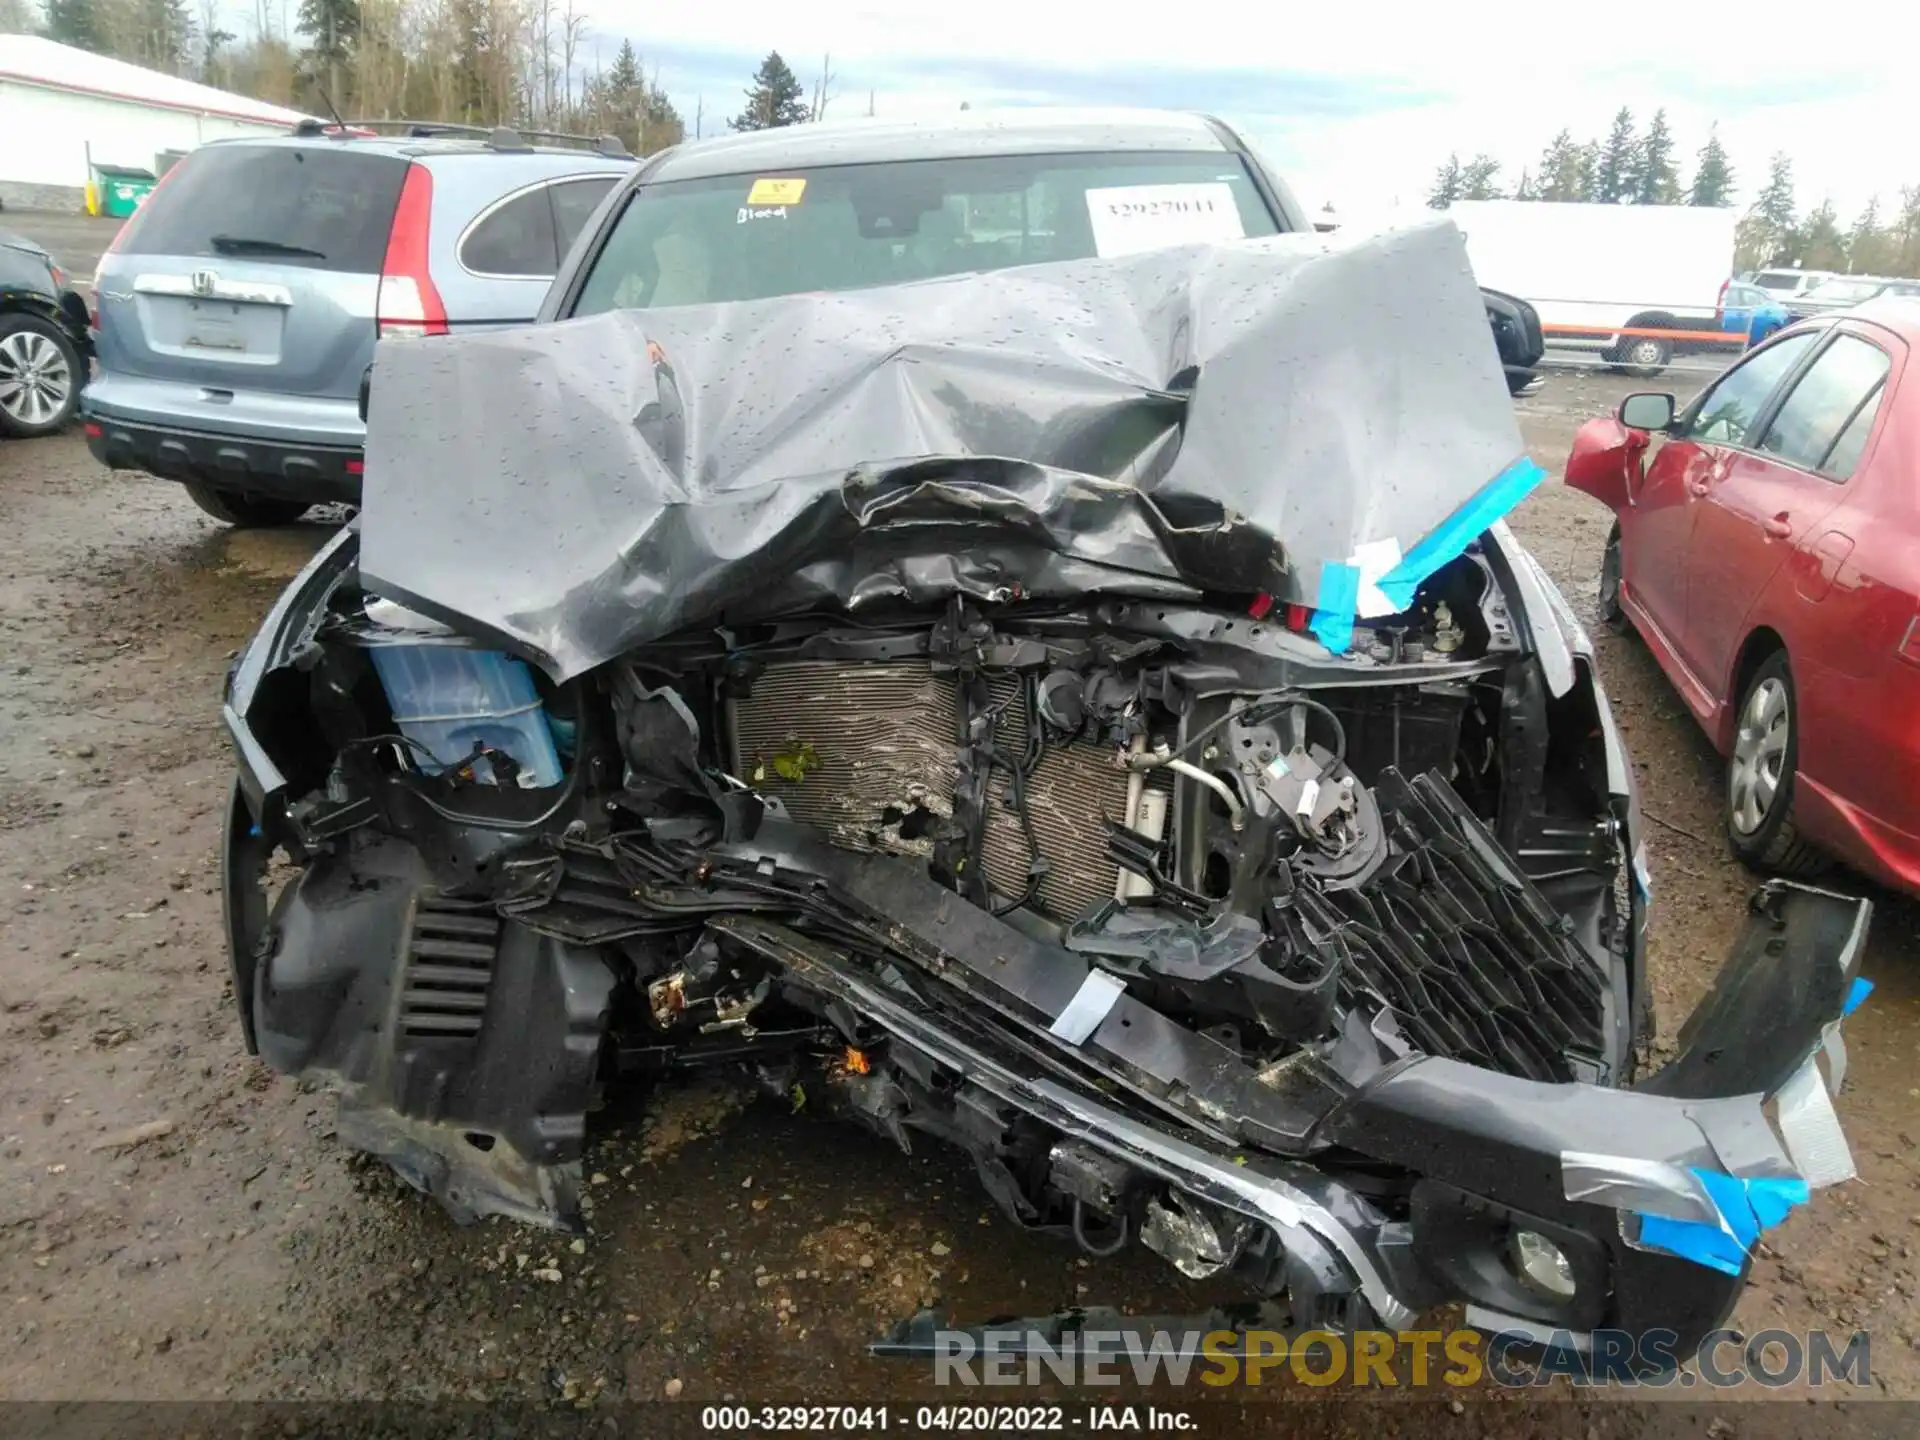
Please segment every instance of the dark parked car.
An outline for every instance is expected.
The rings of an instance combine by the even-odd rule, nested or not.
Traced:
[[[1796,320],[1853,308],[1883,297],[1910,299],[1920,298],[1920,280],[1838,275],[1820,281],[1785,301],[1789,319]]]
[[[1481,287],[1489,321],[1510,392],[1518,396],[1539,378],[1537,368],[1544,354],[1544,339],[1537,311],[1530,303],[1518,297]]]
[[[72,418],[85,377],[90,353],[85,302],[67,283],[66,276],[48,251],[23,237],[0,230],[0,435],[23,438],[55,434]]]
[[[1760,1231],[1849,1169],[1816,1057],[1854,997],[1868,906],[1778,882],[1756,895],[1748,931],[1665,1067],[1643,1074],[1647,874],[1632,774],[1578,622],[1498,518],[1541,477],[1522,444],[1459,233],[1444,221],[1323,249],[1275,178],[1228,126],[1189,114],[1023,110],[904,124],[806,125],[673,148],[622,184],[569,254],[534,327],[380,347],[371,384],[364,510],[289,586],[231,672],[224,713],[239,762],[223,849],[233,986],[246,1043],[277,1069],[341,1087],[338,1132],[462,1216],[576,1227],[593,1116],[611,1089],[701,1064],[745,1064],[770,1090],[898,1141],[930,1136],[962,1148],[1008,1221],[1105,1257],[1139,1244],[1192,1278],[1231,1277],[1268,1303],[1238,1323],[1298,1329],[1396,1328],[1450,1300],[1481,1330],[1522,1330],[1578,1354],[1601,1326],[1667,1338],[1633,1363],[1670,1369],[1729,1315]],[[886,1339],[890,1353],[927,1353],[934,1323],[918,1316]]]

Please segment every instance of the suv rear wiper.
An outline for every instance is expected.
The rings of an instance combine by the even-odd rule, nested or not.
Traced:
[[[223,254],[240,254],[247,253],[305,257],[319,259],[327,258],[323,252],[309,248],[261,238],[226,235],[211,236],[209,242],[216,252]]]

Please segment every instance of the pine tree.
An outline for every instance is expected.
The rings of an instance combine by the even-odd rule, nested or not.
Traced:
[[[46,28],[48,37],[60,43],[99,53],[106,53],[107,46],[103,16],[95,0],[46,0]]]
[[[664,89],[651,80],[645,87],[644,119],[638,153],[651,154],[680,143],[685,135],[684,121]]]
[[[1710,128],[1708,140],[1698,154],[1695,175],[1686,203],[1694,206],[1719,207],[1731,204],[1734,196],[1734,176],[1727,155],[1718,138],[1716,126]]]
[[[1532,201],[1539,198],[1536,187],[1529,171],[1524,168],[1514,191],[1513,199],[1523,201]]]
[[[1800,236],[1796,233],[1794,192],[1790,157],[1779,151],[1771,159],[1767,183],[1739,225],[1738,248],[1742,257],[1757,266],[1788,262],[1798,257]]]
[[[296,23],[296,31],[310,39],[312,53],[324,61],[332,62],[348,55],[361,27],[359,0],[300,0]]]
[[[1427,201],[1429,208],[1446,209],[1461,197],[1463,171],[1457,152],[1449,155],[1448,159],[1437,171]]]
[[[610,95],[619,96],[631,95],[639,91],[644,81],[638,58],[630,39],[624,39],[610,70],[606,74],[604,83]]]
[[[351,56],[361,28],[359,0],[300,0],[296,30],[310,39],[309,53],[321,71],[320,80],[326,85],[325,100],[337,106],[345,101],[341,70]]]
[[[756,72],[752,88],[746,92],[747,106],[731,123],[734,130],[743,131],[782,127],[806,122],[809,117],[804,88],[782,57],[776,51],[770,53]]]
[[[1461,169],[1458,199],[1479,201],[1504,198],[1504,193],[1498,183],[1499,162],[1482,152]]]
[[[1583,148],[1572,141],[1569,131],[1563,129],[1555,137],[1543,154],[1538,167],[1534,193],[1540,201],[1575,202],[1587,199],[1586,156]]]
[[[1619,203],[1632,199],[1639,160],[1640,146],[1636,140],[1631,110],[1623,105],[1616,114],[1607,137],[1598,155],[1594,173],[1594,199],[1603,203]]]
[[[1599,198],[1597,192],[1597,177],[1601,156],[1601,144],[1595,140],[1589,140],[1576,149],[1576,169],[1577,199],[1587,202],[1594,202]]]
[[[1823,200],[1806,218],[1797,235],[1797,257],[1804,268],[1818,270],[1845,270],[1847,261],[1846,242],[1838,227],[1835,209],[1831,200]]]
[[[1847,269],[1850,273],[1877,274],[1890,273],[1897,263],[1897,248],[1894,238],[1881,225],[1879,215],[1879,201],[1876,195],[1871,197],[1849,232],[1846,243]]]
[[[1631,200],[1640,205],[1669,205],[1679,201],[1678,174],[1673,159],[1673,143],[1664,108],[1656,110],[1639,145],[1633,177]]]
[[[1893,263],[1887,267],[1897,275],[1920,275],[1920,186],[1901,188],[1901,214],[1890,228],[1889,243],[1896,247]]]

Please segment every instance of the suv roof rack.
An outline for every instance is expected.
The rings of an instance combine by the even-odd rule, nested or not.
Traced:
[[[633,158],[623,142],[615,135],[589,136],[547,130],[522,130],[506,126],[484,126],[453,122],[396,119],[362,119],[331,125],[309,117],[298,122],[289,133],[297,136],[346,139],[379,135],[383,132],[396,133],[408,138],[464,137],[482,140],[488,148],[501,151],[524,151],[533,148],[529,141],[584,148],[611,158]]]

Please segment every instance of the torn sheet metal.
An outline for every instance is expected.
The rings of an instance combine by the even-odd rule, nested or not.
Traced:
[[[1458,537],[1463,511],[1521,455],[1521,440],[1459,232],[1445,220],[1353,241],[1291,236],[1019,268],[905,286],[608,315],[378,348],[367,445],[361,576],[372,591],[516,649],[562,680],[684,626],[826,602],[848,607],[949,597],[1255,595],[1320,609],[1324,570],[1391,538],[1409,563]]]

